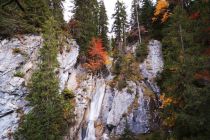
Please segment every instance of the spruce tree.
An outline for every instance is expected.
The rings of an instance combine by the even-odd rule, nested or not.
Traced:
[[[114,21],[112,29],[114,31],[116,38],[116,42],[118,43],[122,41],[123,39],[124,45],[125,45],[126,38],[125,40],[126,33],[126,29],[128,24],[127,23],[127,17],[125,4],[122,2],[121,2],[118,0],[115,5],[115,13],[113,15]]]
[[[55,68],[58,66],[57,57],[59,41],[57,37],[59,36],[58,31],[59,27],[57,22],[52,18],[51,18],[45,22],[43,29],[43,36],[44,42],[43,46],[40,51],[40,60],[41,62],[37,71],[32,75],[31,82],[29,86],[29,91],[30,93],[27,98],[31,107],[32,107],[28,114],[24,116],[23,121],[20,125],[18,130],[15,134],[15,139],[20,140],[57,140],[62,139],[67,123],[64,118],[64,111],[66,108],[64,99],[60,93],[59,95],[59,83],[57,75],[55,73]]]
[[[82,0],[84,1],[78,0],[74,0],[74,8],[72,12],[74,13],[73,17],[78,23],[79,24],[78,31],[77,35],[75,37],[77,41],[80,46],[80,53],[85,54],[87,54],[87,50],[92,37],[96,37],[98,34],[98,13],[99,7],[98,9],[98,4],[97,0]]]
[[[137,15],[139,19],[140,17],[140,6],[138,2],[138,0],[133,0],[132,2],[131,11],[131,15],[130,26],[133,27],[137,26],[138,21],[137,20]]]
[[[210,96],[209,94],[210,88],[209,84],[202,83],[202,80],[198,80],[196,77],[200,71],[209,71],[209,68],[205,66],[206,62],[205,56],[201,53],[204,47],[201,43],[196,37],[198,32],[194,32],[201,29],[197,25],[200,20],[196,21],[190,20],[186,10],[180,3],[174,9],[169,21],[167,28],[165,28],[163,42],[164,46],[164,54],[165,66],[160,83],[161,88],[166,97],[172,99],[172,102],[165,106],[162,111],[163,125],[171,129],[174,137],[179,140],[184,139],[190,139],[201,140],[209,138],[210,126],[209,121],[210,115],[210,111],[206,111],[208,105],[209,107]],[[183,28],[180,31],[180,25]],[[194,27],[195,31],[192,30]]]
[[[145,27],[149,28],[151,26],[152,22],[152,20],[151,20],[153,16],[153,8],[154,10],[152,3],[152,1],[150,0],[143,0],[142,3],[142,7],[140,9],[140,18],[139,18],[141,22],[141,25],[142,23]]]
[[[45,0],[41,1],[43,0],[38,0],[36,1],[32,0],[28,0],[23,3],[26,5],[27,5],[26,8],[26,13],[23,18],[26,19],[29,24],[34,26],[35,28],[39,28],[39,29],[41,28],[43,23],[45,23],[45,21],[51,14],[50,5],[49,1]]]
[[[102,39],[103,47],[107,50],[105,51],[109,51],[109,46],[108,42],[109,43],[107,34],[108,32],[108,18],[106,12],[105,6],[103,0],[101,0],[99,4],[99,35],[100,35]]]
[[[55,20],[59,21],[59,24],[64,24],[63,13],[63,9],[62,2],[65,0],[50,0],[51,4],[50,2],[50,7],[52,11],[53,17],[54,15]]]
[[[0,3],[0,30],[1,30],[0,34],[0,38],[3,37],[11,37],[15,35],[15,34],[36,33],[40,33],[42,26],[45,22],[50,16],[54,16],[57,21],[59,21],[59,25],[64,23],[62,12],[62,1],[64,0],[35,0],[37,1],[32,0],[20,1],[20,0],[15,2],[15,1],[2,0]]]

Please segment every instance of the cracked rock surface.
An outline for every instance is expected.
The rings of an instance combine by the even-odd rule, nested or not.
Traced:
[[[10,40],[5,39],[0,42],[0,135],[0,139],[5,140],[9,138],[9,134],[13,132],[18,126],[19,118],[21,114],[17,113],[21,111],[26,112],[30,109],[27,107],[27,103],[24,99],[28,92],[27,93],[26,85],[31,74],[33,69],[35,69],[38,58],[38,50],[41,46],[42,40],[40,36],[25,36],[20,39],[14,38]]]

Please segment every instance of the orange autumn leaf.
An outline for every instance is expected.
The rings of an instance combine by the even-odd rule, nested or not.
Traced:
[[[168,11],[169,3],[167,0],[158,0],[157,3],[156,7],[155,8],[154,17],[152,18],[153,22],[157,20],[159,16],[160,18],[161,16],[161,21],[164,22],[167,20],[170,14]]]
[[[155,6],[155,11],[154,15],[157,16],[161,14],[163,12],[165,12],[169,5],[168,1],[164,0],[158,0],[157,3],[156,8]]]
[[[161,104],[160,108],[164,108],[172,103],[173,101],[171,97],[165,97],[165,94],[164,94],[160,96],[160,101],[161,99],[162,105]]]
[[[162,23],[166,21],[167,21],[168,17],[169,19],[170,13],[168,11],[164,13],[162,19],[161,18]]]
[[[108,61],[107,57],[108,58],[107,54],[102,45],[102,40],[99,38],[92,38],[90,45],[90,48],[88,52],[88,59],[86,63],[85,64],[85,68],[86,68],[91,71],[94,72],[96,72],[102,69],[107,62]]]

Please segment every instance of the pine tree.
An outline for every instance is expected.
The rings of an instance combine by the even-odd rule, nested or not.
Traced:
[[[122,2],[121,2],[118,0],[115,5],[115,13],[113,15],[114,21],[112,29],[114,31],[116,38],[117,43],[119,43],[123,40],[124,45],[123,43],[124,46],[126,42],[126,29],[128,24],[127,23],[127,17],[125,4]]]
[[[206,79],[208,77],[209,69],[206,65],[208,62],[205,57],[201,52],[207,48],[207,44],[202,44],[201,40],[197,38],[198,32],[202,30],[198,25],[201,20],[194,21],[189,18],[187,11],[182,5],[182,3],[177,3],[169,20],[167,28],[165,28],[163,41],[165,48],[164,46],[165,67],[160,84],[162,91],[168,99],[171,99],[170,103],[163,108],[162,113],[163,124],[165,128],[167,127],[171,129],[174,137],[179,140],[184,139],[193,139],[200,140],[209,138],[210,126],[209,121],[210,115],[210,111],[206,111],[209,105],[210,97],[209,93],[210,89],[209,82],[205,83],[202,79]],[[195,6],[204,5],[200,10],[202,9],[206,11],[208,6],[204,6],[210,4],[202,1],[198,2],[200,3],[194,2]],[[209,18],[203,16],[207,19]]]
[[[137,22],[138,24],[137,18],[140,18],[140,6],[138,0],[134,0],[132,1],[131,12],[131,16],[130,25],[131,27],[135,27],[136,26],[137,28]]]
[[[141,27],[143,26],[147,31],[150,27],[151,28],[152,21],[151,19],[153,15],[153,6],[151,1],[149,0],[145,0],[141,1],[137,0],[133,0],[132,2],[131,13],[131,19],[130,23],[131,29],[131,33],[135,32],[137,29],[138,33],[139,43],[141,44],[143,39],[142,38]]]
[[[0,28],[1,32],[0,33],[0,37],[10,37],[16,35],[14,34],[35,33],[40,33],[43,23],[51,16],[55,17],[56,20],[59,21],[59,25],[64,23],[62,12],[62,0],[35,0],[37,1],[31,0],[24,1],[16,0],[10,0],[8,3],[8,0],[2,0],[0,3]]]
[[[107,37],[108,29],[108,18],[106,12],[105,6],[103,0],[101,0],[99,4],[99,35],[100,35],[102,39],[103,47],[107,50],[105,51],[109,51],[108,36]]]
[[[27,20],[29,24],[30,24],[37,28],[41,28],[43,23],[46,21],[49,16],[51,16],[50,6],[49,8],[50,3],[46,0],[43,1],[39,0],[38,1],[28,0],[27,2],[26,0],[24,4],[27,5],[27,9],[26,10],[27,12],[23,18]]]
[[[50,0],[50,7],[52,11],[53,17],[54,15],[55,20],[59,21],[59,24],[64,24],[63,14],[63,10],[62,3],[64,0]]]
[[[29,86],[29,91],[30,93],[27,98],[32,109],[28,114],[24,116],[22,123],[20,125],[18,130],[15,135],[15,139],[20,140],[57,140],[62,139],[65,132],[65,128],[67,127],[67,122],[65,122],[64,114],[66,109],[65,101],[61,94],[59,94],[59,83],[58,78],[55,73],[55,69],[58,65],[57,59],[58,47],[59,43],[58,38],[58,33],[59,27],[57,22],[52,18],[51,18],[45,22],[43,29],[44,35],[43,33],[44,42],[43,47],[40,51],[40,58],[41,62],[37,71],[32,75],[31,82]]]
[[[143,0],[142,3],[142,7],[140,9],[140,17],[141,25],[142,23],[145,27],[149,28],[151,26],[152,20],[151,21],[153,14],[153,8],[152,1],[150,0]]]
[[[137,29],[138,30],[138,34],[139,42],[141,45],[142,39],[140,25],[140,19],[139,21],[140,17],[140,8],[139,1],[137,0],[133,0],[131,11],[132,15],[131,13],[131,32],[132,32]]]
[[[87,51],[90,40],[91,42],[92,37],[96,37],[98,34],[98,13],[99,11],[98,4],[97,0],[82,0],[84,1],[78,0],[74,0],[74,8],[73,12],[74,14],[73,18],[77,21],[79,25],[78,30],[77,36],[75,36],[75,37],[77,41],[80,46],[80,53],[87,54]]]

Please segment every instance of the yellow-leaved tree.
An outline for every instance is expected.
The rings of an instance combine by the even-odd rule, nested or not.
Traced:
[[[168,18],[170,14],[169,9],[168,11],[169,3],[167,0],[158,0],[156,5],[154,13],[154,17],[152,18],[153,22],[157,20],[159,17],[163,23],[164,22],[168,19]]]

